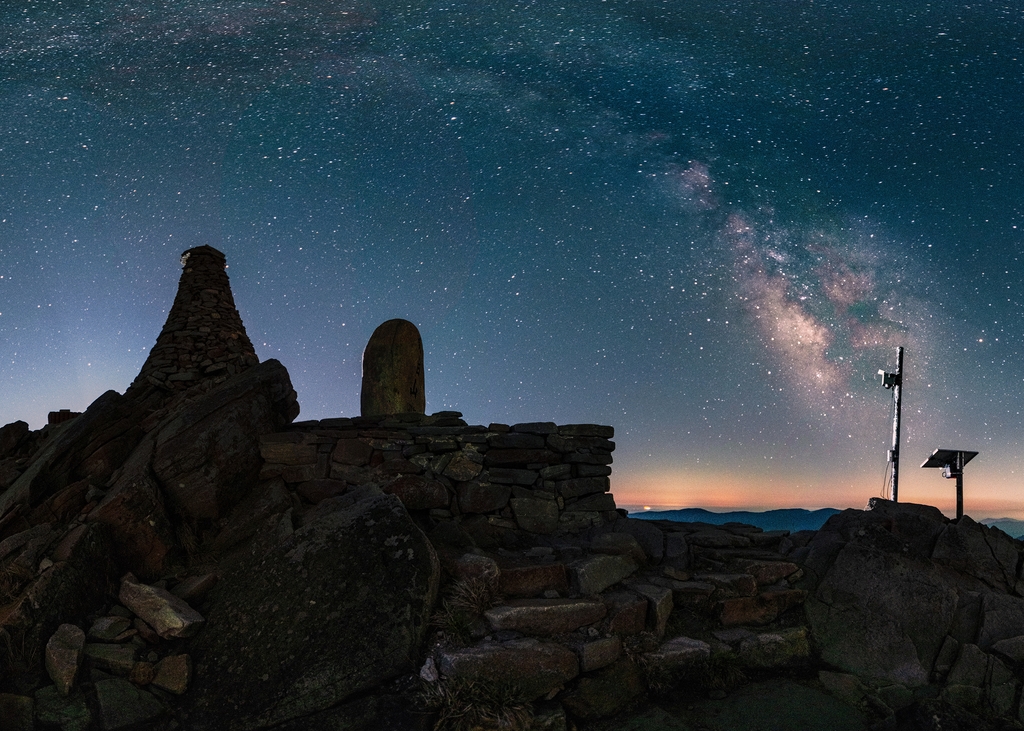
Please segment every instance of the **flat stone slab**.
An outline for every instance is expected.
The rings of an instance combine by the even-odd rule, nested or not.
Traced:
[[[423,352],[422,339],[414,323],[401,319],[393,319],[385,322],[375,329],[363,353],[362,366],[361,415],[368,416],[407,413],[424,413],[425,407]]]
[[[533,498],[511,498],[510,504],[518,524],[522,529],[532,533],[543,534],[551,534],[557,529],[559,520],[559,511],[557,503],[553,500]]]
[[[569,566],[573,587],[581,594],[588,595],[599,594],[609,587],[621,581],[634,573],[638,567],[637,563],[630,557],[621,555],[593,555],[573,562]]]
[[[627,636],[637,634],[645,629],[648,609],[648,600],[631,592],[615,592],[602,595],[602,600],[609,609],[609,618],[606,625],[607,631],[622,636]]]
[[[119,596],[121,603],[141,618],[163,638],[182,638],[194,636],[206,620],[180,598],[163,589],[138,582],[132,574],[127,574],[122,580]]]
[[[97,619],[91,626],[88,632],[88,637],[93,640],[104,642],[105,641],[113,641],[130,628],[131,624],[131,620],[125,617],[109,616],[105,616]]]
[[[493,630],[512,630],[531,635],[546,636],[568,633],[581,627],[601,620],[607,614],[607,608],[602,602],[582,599],[552,599],[537,598],[531,599],[510,600],[507,604],[494,607],[486,611],[484,615]]]
[[[436,663],[442,675],[450,677],[477,678],[500,684],[513,684],[519,687],[525,698],[532,700],[542,697],[578,675],[579,666],[576,654],[562,645],[528,638],[501,643],[491,642],[470,647],[439,652]]]
[[[656,651],[645,653],[644,658],[648,666],[658,668],[659,670],[671,672],[686,669],[695,668],[710,658],[711,650],[709,643],[687,637],[677,637],[663,643]]]
[[[134,646],[126,644],[89,643],[84,645],[84,655],[89,658],[93,666],[115,674],[127,676],[134,666],[136,659],[136,650]]]
[[[695,581],[679,581],[669,579],[657,583],[671,589],[675,605],[682,607],[692,607],[704,605],[708,602],[715,589],[713,585],[708,583]]]

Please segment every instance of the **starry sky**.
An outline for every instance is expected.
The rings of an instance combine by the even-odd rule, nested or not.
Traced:
[[[974,517],[1024,516],[1024,358],[1024,122],[1024,7],[1012,2],[813,0],[547,0],[532,2],[303,0],[7,0],[0,10],[0,425],[20,418],[39,429],[52,409],[82,410],[106,389],[126,390],[157,338],[176,291],[182,250],[207,243],[225,252],[236,302],[260,359],[277,358],[288,368],[306,419],[358,415],[361,352],[376,325],[399,316],[419,326],[425,346],[427,411],[459,409],[470,423],[597,422],[617,428],[613,488],[618,504],[720,508],[859,507],[884,492],[892,399],[875,374],[895,368],[897,345],[906,349],[900,498],[954,511],[953,483],[917,466],[937,447],[980,451],[965,472],[966,511]]]

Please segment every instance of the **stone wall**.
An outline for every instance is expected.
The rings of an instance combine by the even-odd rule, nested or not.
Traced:
[[[614,431],[609,425],[540,423],[468,425],[458,412],[440,412],[432,415],[404,414],[381,417],[340,418],[293,423],[287,431],[261,436],[262,481],[282,479],[290,489],[312,503],[343,493],[351,485],[373,484],[399,497],[411,511],[427,511],[434,520],[457,519],[464,528],[495,532],[523,530],[538,534],[580,530],[618,519],[613,496],[609,493]]]
[[[223,253],[209,246],[202,246],[185,251],[182,256],[183,270],[174,302],[165,324],[150,354],[129,390],[153,386],[173,392],[185,390],[203,379],[220,379],[240,372],[259,363],[234,302],[226,272],[226,260]]]

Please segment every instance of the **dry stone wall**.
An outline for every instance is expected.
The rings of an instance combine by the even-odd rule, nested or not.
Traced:
[[[261,453],[265,462],[260,476],[263,481],[282,480],[290,489],[312,503],[344,493],[350,486],[372,484],[398,496],[409,510],[427,511],[433,520],[457,520],[466,530],[499,535],[504,531],[543,534],[578,531],[618,519],[613,496],[609,493],[614,431],[612,427],[592,424],[557,425],[552,422],[468,425],[458,412],[441,412],[433,415],[405,414],[377,417],[340,418],[293,423],[287,431],[261,436]]]
[[[226,270],[226,260],[223,253],[209,246],[200,246],[184,252],[182,256],[183,270],[173,305],[156,343],[129,391],[151,386],[174,392],[185,390],[202,379],[223,379],[260,363],[234,303]]]

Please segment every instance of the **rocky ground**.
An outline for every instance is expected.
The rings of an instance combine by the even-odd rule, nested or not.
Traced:
[[[1021,727],[1024,671],[1024,544],[966,518],[951,522],[932,507],[873,500],[867,510],[846,510],[816,532],[765,532],[750,526],[632,520],[613,510],[577,510],[575,473],[532,460],[564,453],[567,465],[611,461],[606,437],[568,437],[551,424],[466,427],[455,413],[394,419],[404,438],[376,423],[347,423],[321,451],[316,425],[287,432],[298,408],[284,367],[270,361],[169,395],[157,390],[104,394],[84,414],[33,433],[20,421],[0,428],[0,730],[153,730],[530,729],[541,731],[628,729],[992,729]],[[303,445],[312,462],[268,469],[261,444]],[[540,521],[513,500],[557,504],[554,521]],[[424,501],[402,470],[416,468],[416,485],[430,485],[446,508]],[[357,453],[361,466],[341,480],[334,455]],[[483,486],[509,501],[472,512]],[[451,470],[456,455],[474,466],[469,482]],[[507,447],[511,440],[539,441],[545,448]]]

